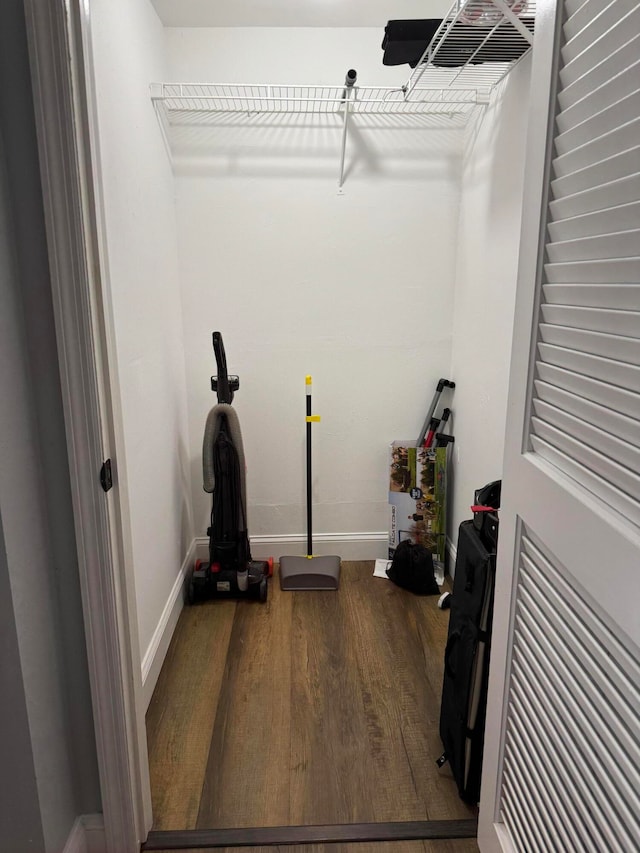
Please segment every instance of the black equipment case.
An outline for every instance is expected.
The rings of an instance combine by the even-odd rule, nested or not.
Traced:
[[[446,651],[440,722],[440,734],[445,752],[437,762],[440,767],[448,760],[462,800],[474,804],[479,801],[486,709],[495,577],[495,566],[498,529],[499,481],[477,491],[473,519],[462,522],[459,529],[456,563]],[[480,501],[489,499],[494,506],[488,506]]]

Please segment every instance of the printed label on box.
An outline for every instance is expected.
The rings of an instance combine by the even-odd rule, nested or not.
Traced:
[[[389,557],[393,556],[396,547],[402,540],[409,539],[428,548],[434,554],[434,559],[444,563],[446,536],[446,470],[447,448],[418,449],[409,442],[396,441],[392,444],[389,475]]]

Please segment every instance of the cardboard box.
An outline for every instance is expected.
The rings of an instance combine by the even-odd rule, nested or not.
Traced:
[[[433,553],[434,565],[438,573],[444,572],[446,541],[446,482],[447,448],[416,449],[415,442],[399,441],[393,442],[390,449],[389,486],[389,558],[391,559],[399,542],[408,539],[425,546]]]

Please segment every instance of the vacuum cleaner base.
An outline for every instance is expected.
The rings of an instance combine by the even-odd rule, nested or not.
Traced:
[[[339,586],[340,569],[341,563],[339,556],[315,556],[311,557],[299,556],[281,556],[279,563],[280,588],[285,591],[330,590],[337,590]]]

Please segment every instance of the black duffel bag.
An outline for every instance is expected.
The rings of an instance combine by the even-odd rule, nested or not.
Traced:
[[[434,576],[434,569],[432,553],[425,547],[419,544],[415,544],[410,540],[403,540],[397,547],[394,553],[391,564],[387,570],[388,577],[397,585],[419,595],[432,595],[439,594],[440,590]]]

